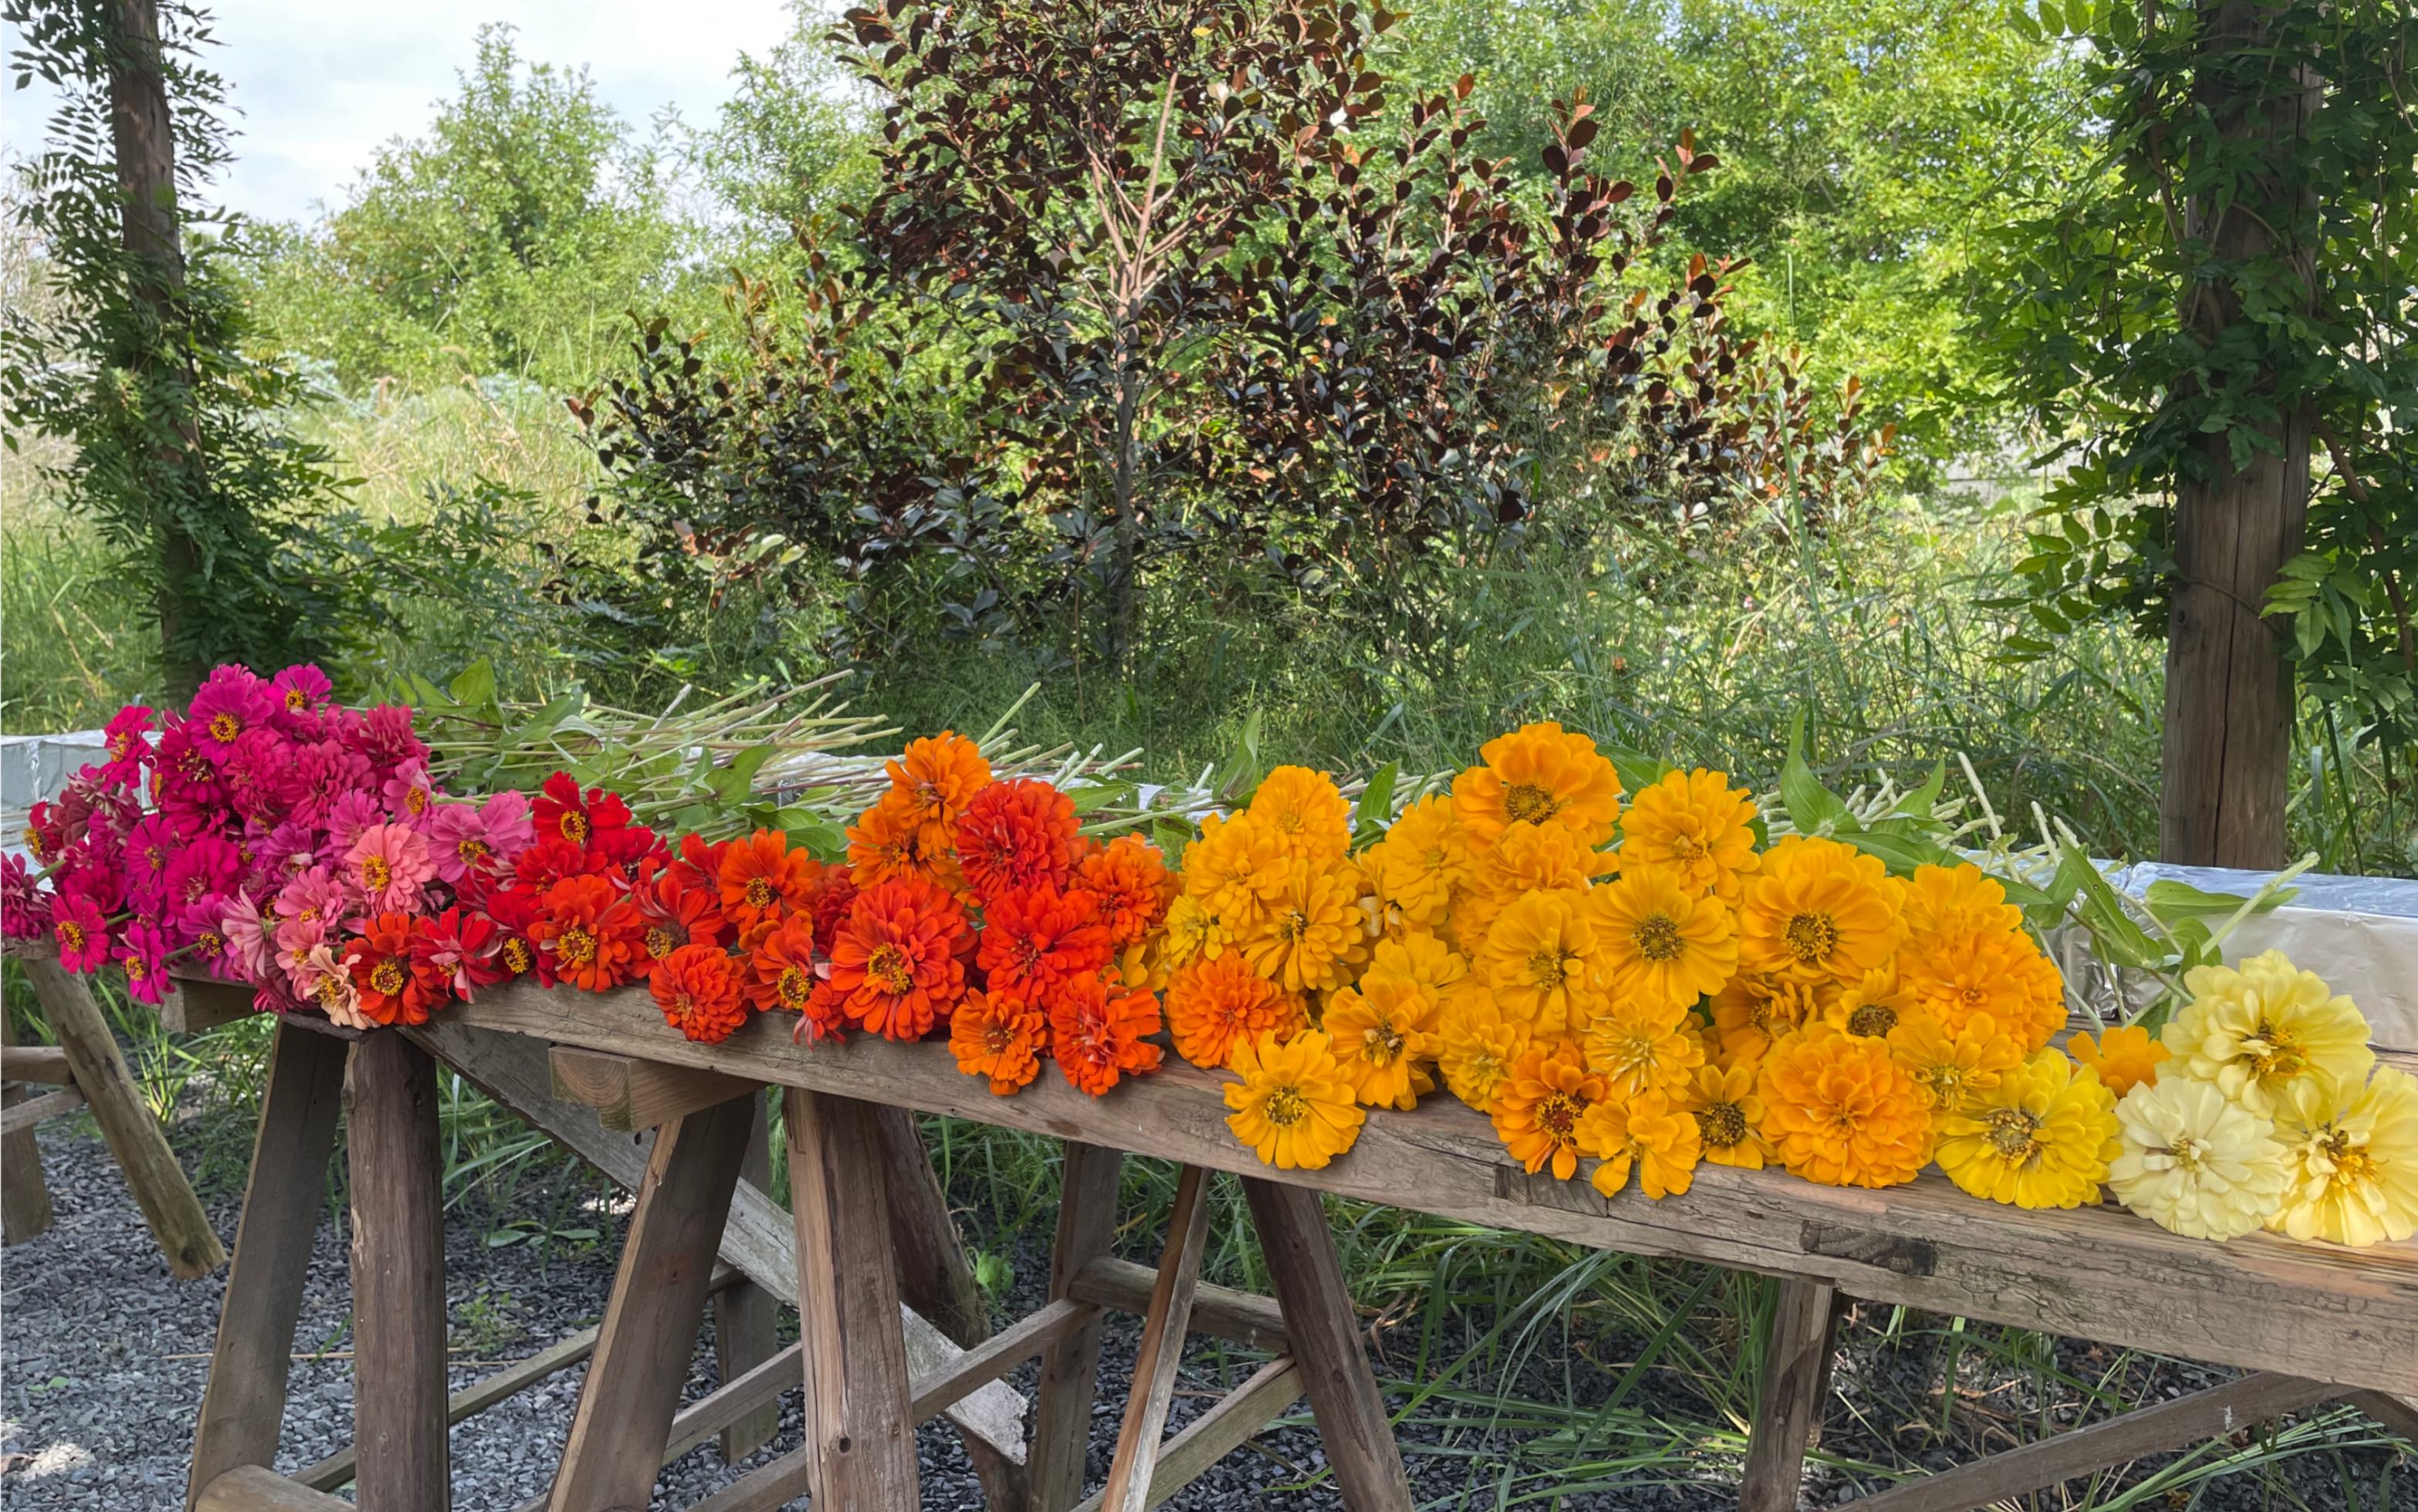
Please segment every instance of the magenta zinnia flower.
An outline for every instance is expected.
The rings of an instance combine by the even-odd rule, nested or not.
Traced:
[[[0,859],[0,939],[36,939],[49,931],[52,923],[50,895],[39,892],[24,856],[11,853]]]
[[[271,680],[270,688],[278,700],[280,711],[290,716],[305,714],[324,703],[332,693],[332,683],[316,665],[302,664],[284,668]]]
[[[415,912],[423,886],[437,875],[425,837],[404,824],[382,824],[370,827],[345,854],[343,878],[349,893],[357,896],[370,914]]]
[[[374,771],[367,757],[338,740],[316,740],[298,742],[294,747],[294,774],[289,791],[290,817],[314,826],[325,824],[339,798],[348,790],[367,787]]]
[[[416,759],[396,768],[382,787],[388,814],[396,821],[419,828],[426,824],[437,792],[423,764]]]
[[[116,787],[139,786],[144,767],[153,756],[148,735],[155,710],[144,706],[127,706],[109,721],[103,731],[107,760],[94,771],[98,780]]]
[[[121,850],[127,894],[136,903],[155,905],[166,898],[168,872],[182,844],[173,825],[164,816],[148,815],[136,824]]]
[[[70,972],[88,973],[98,969],[108,957],[110,946],[109,933],[101,911],[92,898],[76,893],[60,895],[54,908],[53,929],[62,967]]]
[[[160,1002],[169,985],[166,958],[170,950],[170,941],[155,924],[140,921],[128,930],[114,956],[126,974],[129,992],[136,1000],[151,1005]]]
[[[163,891],[167,907],[172,911],[190,906],[207,896],[222,894],[233,888],[242,873],[242,863],[236,846],[218,834],[207,834],[189,843],[174,855],[166,871]]]
[[[412,711],[408,707],[382,705],[367,710],[360,729],[360,747],[378,767],[393,769],[414,762],[424,765],[429,755],[427,747],[418,739],[413,727]]]
[[[234,756],[245,733],[267,723],[279,705],[278,697],[256,675],[238,664],[227,664],[215,668],[193,696],[183,728],[190,731],[194,748],[214,765],[222,765]]]
[[[199,749],[197,728],[191,721],[171,723],[161,736],[151,774],[153,800],[181,833],[198,833],[213,827],[222,814],[227,795],[214,760]]]

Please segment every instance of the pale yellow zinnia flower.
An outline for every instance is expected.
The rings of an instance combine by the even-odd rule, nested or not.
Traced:
[[[2168,1023],[2162,1035],[2182,1075],[2214,1083],[2227,1096],[2259,1117],[2273,1120],[2292,1105],[2286,1098],[2296,1081],[2315,1078],[2330,1098],[2364,1083],[2373,1061],[2366,1023],[2348,996],[2334,995],[2317,974],[2298,970],[2280,950],[2244,959],[2240,968],[2196,967],[2184,979],[2193,999]]]
[[[2271,1122],[2234,1103],[2211,1081],[2173,1075],[2135,1088],[2117,1106],[2120,1152],[2110,1164],[2108,1184],[2125,1208],[2186,1237],[2224,1240],[2257,1229],[2279,1202],[2286,1178],[2282,1146],[2274,1139]]]
[[[2418,1232],[2418,1079],[2390,1067],[2379,1069],[2367,1084],[2347,1095],[2323,1100],[2312,1084],[2305,1084],[2278,1125],[2288,1178],[2281,1208],[2268,1218],[2268,1225],[2301,1240],[2320,1239],[2353,1246],[2406,1240]]]

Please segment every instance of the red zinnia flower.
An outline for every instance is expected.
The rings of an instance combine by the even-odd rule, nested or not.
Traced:
[[[1077,858],[1079,823],[1071,800],[1048,784],[1033,778],[991,784],[973,795],[956,827],[958,863],[969,885],[986,903],[1008,892],[1043,885],[1065,886]]]
[[[723,859],[732,842],[727,841],[709,843],[694,832],[680,836],[675,858],[669,864],[669,870],[678,876],[682,885],[718,895],[720,870]]]
[[[765,828],[744,839],[732,842],[723,855],[717,879],[723,913],[742,933],[807,906],[819,863],[803,849],[791,849],[782,832]]]
[[[687,880],[688,869],[679,861],[660,868],[651,861],[642,863],[640,879],[630,897],[643,925],[641,953],[634,965],[637,975],[650,975],[657,963],[681,947],[693,942],[721,945],[729,927],[719,908],[717,893],[710,887],[701,889]]]
[[[748,952],[748,970],[745,990],[751,1002],[761,1011],[804,1012],[817,985],[813,968],[813,931],[808,917],[795,913],[753,939]]]
[[[360,1010],[380,1025],[420,1025],[427,1022],[432,1011],[446,1000],[446,983],[439,970],[416,958],[413,950],[413,918],[406,913],[388,912],[370,919],[363,933],[347,942],[344,958],[357,992]]]
[[[676,949],[658,965],[649,985],[667,1022],[692,1041],[713,1044],[726,1040],[745,1021],[746,1012],[742,1002],[737,962],[718,946],[695,942]]]
[[[632,979],[635,958],[643,954],[642,926],[633,907],[602,878],[582,876],[564,878],[547,890],[543,898],[541,915],[529,931],[530,938],[551,959],[555,978],[589,991],[605,991]]]
[[[621,797],[600,787],[588,789],[584,796],[575,779],[559,771],[546,779],[531,811],[539,842],[560,839],[581,849],[611,849],[601,838],[608,832],[620,830],[630,823],[630,811]]]
[[[919,1038],[950,1011],[965,989],[965,968],[959,956],[972,935],[963,913],[946,893],[920,878],[900,878],[862,893],[831,947],[829,990],[848,1017],[872,1031],[898,1041]]]
[[[524,891],[539,895],[560,880],[571,877],[605,875],[611,865],[601,851],[591,851],[555,836],[541,839],[521,852],[513,863],[513,881]]]
[[[452,908],[433,919],[415,919],[412,950],[415,962],[439,974],[453,994],[467,1001],[477,990],[513,973],[499,958],[500,941],[495,921],[472,909]]]
[[[487,894],[482,905],[499,931],[495,959],[508,975],[517,977],[535,972],[540,986],[555,985],[554,960],[533,941],[530,933],[542,914],[536,894],[516,888],[507,888]]]
[[[998,895],[987,907],[978,959],[986,973],[989,991],[1046,1004],[1060,985],[1077,975],[1098,973],[1110,960],[1110,928],[1101,921],[1096,896],[1081,889],[1064,893],[1047,886]]]
[[[811,888],[807,911],[811,917],[814,939],[827,943],[834,938],[859,893],[850,866],[840,864],[823,867]]]
[[[1070,1082],[1093,1096],[1103,1095],[1125,1074],[1142,1074],[1156,1069],[1162,1057],[1159,1047],[1146,1040],[1162,1027],[1157,1000],[1149,991],[1110,990],[1099,976],[1085,976],[1069,982],[1056,994],[1050,1007],[1052,1052]]]

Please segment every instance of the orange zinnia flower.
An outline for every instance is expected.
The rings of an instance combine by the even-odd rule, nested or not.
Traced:
[[[952,1009],[966,989],[962,955],[972,932],[956,902],[931,883],[919,878],[900,878],[862,893],[831,947],[828,986],[847,1018],[895,1041],[918,1039]]]
[[[1078,870],[1083,887],[1096,894],[1114,946],[1120,949],[1142,939],[1163,918],[1175,891],[1175,880],[1157,848],[1137,835],[1122,835],[1082,860]]]
[[[411,949],[413,918],[402,912],[389,912],[367,921],[363,934],[346,944],[344,959],[357,992],[360,1011],[379,1025],[425,1025],[433,1010],[449,997],[443,971],[417,961]]]
[[[848,829],[849,863],[859,886],[869,888],[889,880],[912,877],[928,880],[954,893],[963,892],[962,876],[956,863],[949,827],[920,819],[915,803],[906,795],[893,789],[860,816],[858,822]]]
[[[1048,783],[1031,778],[993,784],[977,793],[957,823],[957,859],[968,885],[987,902],[1005,893],[1044,884],[1064,887],[1079,856],[1079,823],[1071,800]]]
[[[1582,1046],[1572,1038],[1532,1046],[1519,1061],[1500,1090],[1491,1116],[1495,1130],[1508,1151],[1531,1175],[1550,1166],[1555,1179],[1568,1180],[1574,1174],[1578,1158],[1580,1123],[1587,1108],[1605,1094],[1604,1079],[1587,1070]]]
[[[603,878],[582,875],[565,878],[550,886],[543,895],[540,916],[529,927],[528,936],[552,959],[552,976],[588,991],[605,991],[631,980],[643,949],[643,926],[628,899],[617,895],[611,884]]]
[[[1032,1082],[1037,1074],[1040,1052],[1046,1047],[1048,1022],[1043,1013],[1019,998],[997,992],[969,992],[958,1007],[951,1021],[950,1047],[960,1068],[967,1075],[986,1077],[993,1095],[1009,1095]]]
[[[992,782],[992,771],[975,741],[945,730],[940,736],[910,741],[900,759],[885,763],[895,794],[918,823],[944,828],[953,826],[976,793]]]
[[[729,927],[720,909],[717,892],[712,887],[700,887],[691,880],[689,870],[677,861],[650,876],[643,874],[630,899],[642,924],[642,951],[634,962],[635,974],[644,977],[673,951],[691,942],[720,945]]]
[[[1105,1093],[1125,1074],[1142,1074],[1158,1068],[1162,1051],[1145,1038],[1158,1031],[1162,1024],[1156,999],[1149,991],[1112,991],[1098,975],[1073,979],[1057,994],[1049,1008],[1053,1055],[1073,1085],[1096,1097]]]
[[[1096,896],[1082,889],[1063,893],[1048,886],[1003,893],[988,901],[978,956],[989,987],[1030,1001],[1048,1001],[1060,985],[1078,975],[1100,973],[1110,958],[1109,929],[1100,920]]]
[[[724,854],[717,878],[723,913],[742,934],[759,924],[808,906],[819,864],[803,849],[792,849],[782,832],[762,828],[744,839],[734,841]]]
[[[1760,1064],[1755,1091],[1765,1108],[1762,1130],[1783,1167],[1796,1175],[1825,1184],[1881,1187],[1909,1183],[1932,1156],[1932,1123],[1929,1100],[1920,1082],[1893,1059],[1885,1041],[1818,1026],[1780,1038]]]
[[[1254,972],[1238,952],[1229,952],[1219,957],[1197,959],[1177,972],[1169,986],[1166,1008],[1176,1049],[1186,1061],[1207,1069],[1225,1067],[1238,1044],[1255,1044],[1264,1035],[1273,1035],[1273,1044],[1284,1043],[1308,1023],[1303,1000]]]
[[[813,937],[811,922],[804,914],[792,914],[774,926],[763,927],[747,941],[747,975],[744,991],[758,1010],[803,1013],[817,984],[813,971]]]
[[[745,1020],[746,1011],[742,1000],[739,971],[735,960],[718,946],[695,942],[679,948],[660,962],[650,982],[650,989],[667,1022],[691,1041],[716,1044],[728,1038]]]

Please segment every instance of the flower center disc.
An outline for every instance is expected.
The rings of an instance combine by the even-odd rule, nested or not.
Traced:
[[[1273,1090],[1264,1099],[1263,1111],[1270,1123],[1279,1127],[1289,1128],[1301,1123],[1308,1114],[1308,1105],[1296,1086],[1287,1085]]]
[[[1504,806],[1507,816],[1515,822],[1540,822],[1559,812],[1560,803],[1550,789],[1531,784],[1517,784],[1507,787],[1504,793]]]
[[[2040,1121],[2028,1112],[2018,1108],[1999,1108],[1992,1111],[1986,1119],[1987,1136],[1995,1151],[2009,1160],[2028,1160],[2039,1153],[2041,1146],[2036,1137]]]
[[[1677,924],[1666,913],[1648,914],[1634,930],[1634,941],[1641,955],[1648,961],[1662,962],[1676,958],[1681,954],[1683,939]]]
[[[1893,1009],[1880,1003],[1866,1003],[1854,1010],[1848,1017],[1847,1028],[1851,1034],[1867,1037],[1884,1037],[1896,1026],[1898,1016]]]
[[[912,972],[903,952],[894,945],[885,943],[875,948],[867,956],[866,972],[885,993],[895,996],[906,994],[913,985]]]
[[[1746,1119],[1737,1104],[1723,1102],[1713,1104],[1696,1113],[1703,1143],[1707,1147],[1717,1149],[1732,1148],[1743,1140],[1747,1132]]]
[[[1783,932],[1784,942],[1789,952],[1798,962],[1811,965],[1826,960],[1836,948],[1839,940],[1839,929],[1832,918],[1826,913],[1799,913],[1789,920]]]

